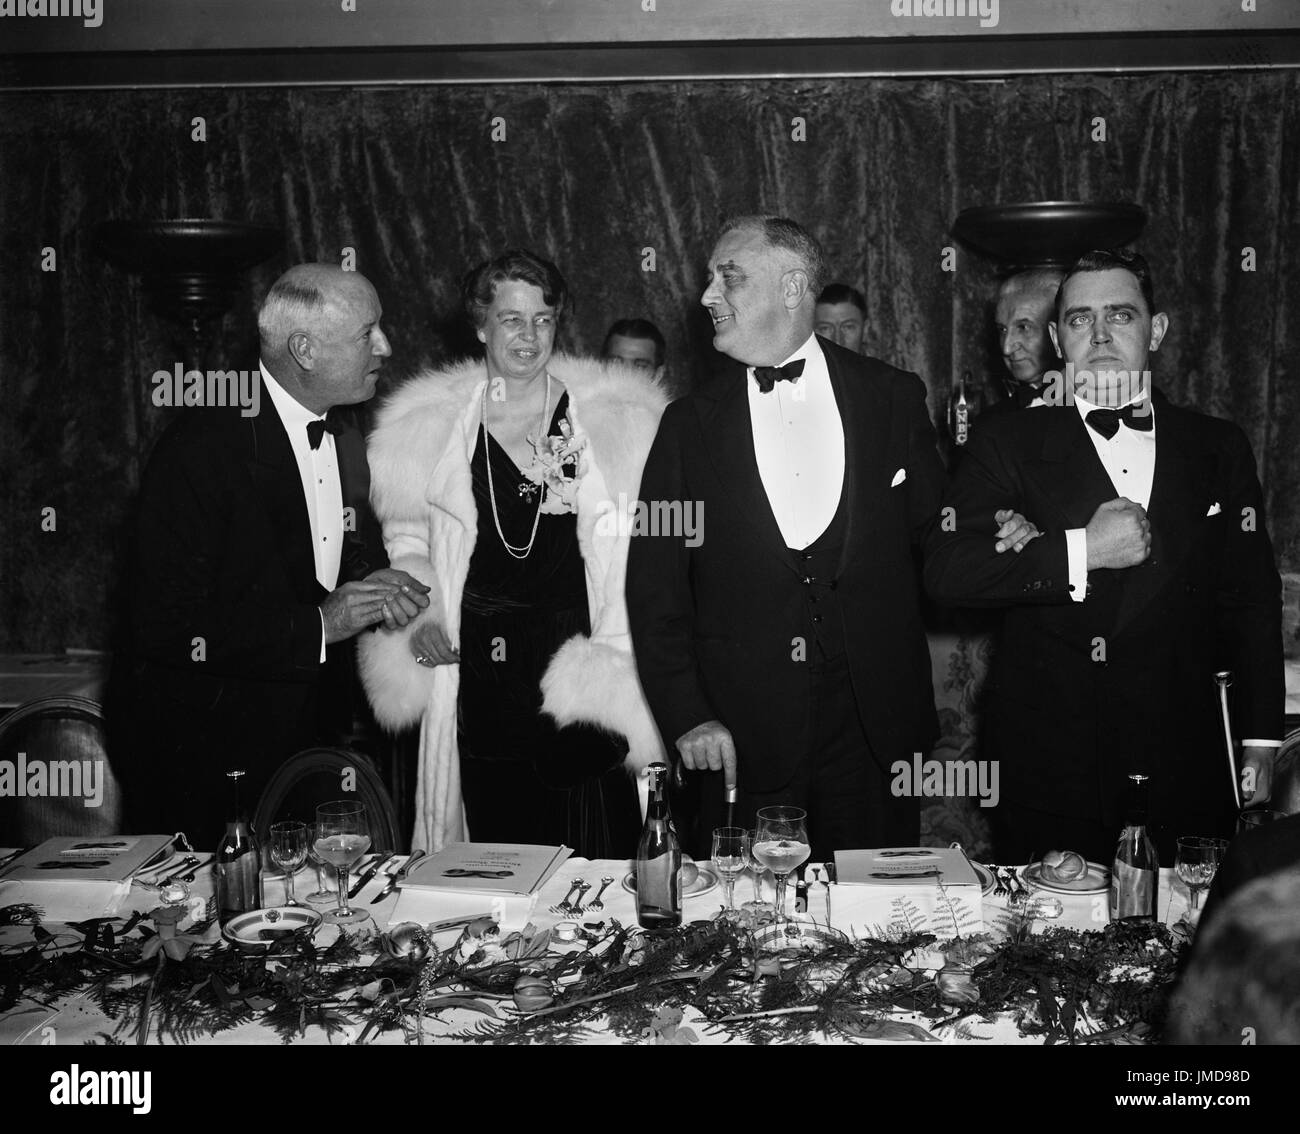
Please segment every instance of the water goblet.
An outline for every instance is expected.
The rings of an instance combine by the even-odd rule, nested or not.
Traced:
[[[712,847],[712,859],[723,881],[726,904],[722,917],[734,919],[737,915],[734,903],[734,888],[737,877],[744,871],[749,863],[749,833],[744,829],[732,827],[720,827],[713,830]]]
[[[1177,855],[1175,865],[1177,875],[1188,887],[1190,897],[1189,910],[1194,913],[1198,911],[1200,892],[1211,884],[1227,847],[1227,841],[1220,838],[1198,837],[1182,837],[1177,839]]]
[[[766,873],[766,867],[754,854],[757,831],[751,829],[747,831],[748,843],[749,866],[753,883],[754,899],[743,903],[742,909],[756,918],[767,918],[775,912],[772,903],[765,901],[762,896],[762,888],[763,878]]]
[[[285,821],[272,824],[269,829],[270,855],[275,864],[285,871],[285,906],[299,906],[294,895],[294,874],[306,862],[308,839],[307,825],[298,821]]]
[[[354,926],[367,920],[369,915],[365,911],[351,908],[348,903],[349,871],[366,854],[371,844],[366,809],[363,804],[351,801],[336,801],[319,805],[316,812],[317,828],[316,851],[320,858],[337,868],[339,881],[338,907],[325,915],[325,921],[346,926]]]
[[[753,856],[774,873],[777,885],[776,896],[776,915],[778,921],[785,922],[789,920],[783,913],[788,875],[808,859],[811,851],[806,824],[807,812],[801,808],[782,805],[762,808],[757,813],[756,840],[752,848]]]

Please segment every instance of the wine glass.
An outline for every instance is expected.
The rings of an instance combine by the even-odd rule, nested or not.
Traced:
[[[758,917],[766,917],[774,912],[774,906],[762,899],[762,883],[767,867],[754,855],[754,846],[757,840],[757,830],[746,831],[749,862],[754,892],[754,899],[743,904],[742,909]]]
[[[270,845],[270,855],[275,864],[285,871],[285,906],[299,906],[294,895],[294,874],[306,861],[308,832],[306,824],[298,821],[284,821],[272,824],[269,829]]]
[[[316,812],[317,826],[316,851],[320,858],[337,869],[339,882],[338,907],[325,915],[325,920],[335,924],[354,925],[368,919],[368,915],[363,911],[353,909],[348,906],[349,871],[367,852],[371,844],[365,805],[350,801],[336,801],[319,805]]]
[[[1248,809],[1240,812],[1238,819],[1238,834],[1245,830],[1277,821],[1285,817],[1285,813],[1276,810],[1260,809]]]
[[[1227,841],[1220,838],[1194,837],[1182,837],[1177,839],[1177,854],[1175,866],[1178,877],[1187,885],[1190,896],[1190,911],[1198,911],[1200,891],[1209,886],[1213,879],[1227,847]]]
[[[749,863],[749,833],[744,829],[732,827],[720,827],[713,830],[712,847],[712,859],[723,881],[726,903],[723,918],[734,918],[736,914],[734,903],[734,887],[736,879],[746,868]]]
[[[315,847],[319,834],[318,824],[313,823],[308,826],[307,855],[316,872],[318,889],[306,896],[305,900],[310,904],[325,906],[335,904],[337,900],[336,891],[328,887],[329,875],[332,869],[318,854]]]
[[[782,805],[762,808],[758,811],[755,841],[752,851],[755,858],[774,873],[776,880],[776,915],[778,921],[788,921],[784,913],[786,885],[789,874],[810,857],[810,847],[806,824],[806,811],[800,808]]]

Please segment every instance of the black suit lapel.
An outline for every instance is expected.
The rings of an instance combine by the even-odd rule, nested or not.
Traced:
[[[1185,420],[1176,409],[1158,401],[1156,405],[1156,457],[1151,495],[1147,512],[1151,524],[1152,544],[1149,557],[1142,565],[1124,570],[1124,588],[1115,624],[1116,633],[1145,609],[1174,576],[1192,549],[1197,523],[1205,514],[1205,495],[1214,469],[1197,450]]]
[[[286,430],[271,400],[268,396],[263,401],[260,414],[248,419],[253,438],[250,459],[250,473],[272,523],[276,547],[294,588],[306,601],[316,601],[325,592],[317,580],[307,505],[297,464]]]
[[[843,574],[858,552],[877,546],[876,541],[864,538],[871,528],[864,520],[875,510],[880,492],[889,491],[887,483],[879,475],[874,479],[882,482],[875,485],[867,470],[874,463],[877,467],[888,457],[887,446],[892,408],[883,396],[881,387],[863,376],[849,373],[841,361],[838,351],[826,349],[827,344],[818,339],[827,361],[830,379],[840,415],[844,439],[845,465],[843,488],[846,523],[841,559],[837,575]]]
[[[1085,527],[1099,505],[1118,496],[1115,488],[1087,434],[1087,429],[1074,406],[1037,408],[1026,412],[1043,416],[1044,427],[1040,458],[1050,467],[1038,483],[1025,484],[1026,494],[1042,493],[1058,514],[1059,526],[1064,529]],[[1044,517],[1044,522],[1053,526],[1051,519]]]
[[[747,388],[747,368],[732,362],[715,384],[716,396],[697,398],[702,432],[708,443],[710,459],[719,482],[751,529],[760,546],[778,557],[793,570],[786,551],[785,542],[773,512],[759,473],[755,454]]]

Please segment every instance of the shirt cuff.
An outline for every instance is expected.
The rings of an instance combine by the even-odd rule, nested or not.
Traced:
[[[1282,742],[1278,740],[1246,739],[1242,741],[1242,747],[1255,747],[1280,748]]]
[[[326,640],[324,619],[323,615],[323,611],[318,608],[318,613],[320,617],[321,627],[320,663],[323,664],[326,662]]]
[[[1065,530],[1067,557],[1068,586],[1071,599],[1075,602],[1082,602],[1086,599],[1087,585],[1087,566],[1086,529],[1078,528]]]

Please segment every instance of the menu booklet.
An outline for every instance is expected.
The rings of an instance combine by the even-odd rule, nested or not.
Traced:
[[[48,839],[9,864],[0,874],[3,881],[77,882],[100,881],[119,883],[128,879],[148,864],[161,862],[170,848],[173,835],[110,836],[65,836]]]
[[[972,865],[958,849],[904,847],[835,852],[837,884],[831,887],[832,925],[854,937],[877,937],[892,932],[931,932],[941,937],[979,933],[983,928],[981,885]]]
[[[475,916],[495,919],[505,931],[523,929],[532,914],[539,891],[574,852],[567,847],[462,842],[449,844],[439,851],[419,861],[400,884],[398,904],[389,922],[410,921],[426,924],[451,918]]]
[[[66,836],[49,839],[0,870],[0,904],[27,903],[40,907],[44,921],[77,921],[100,916],[115,916],[131,896],[133,876],[147,868],[152,868],[166,861],[171,851],[173,835],[107,836]]]

